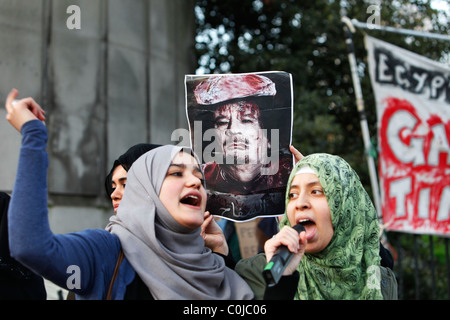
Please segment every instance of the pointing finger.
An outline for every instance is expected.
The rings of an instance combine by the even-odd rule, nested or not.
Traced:
[[[8,113],[9,113],[12,111],[13,105],[13,101],[17,98],[18,94],[18,90],[16,89],[12,89],[10,93],[8,95],[5,103],[5,107]]]

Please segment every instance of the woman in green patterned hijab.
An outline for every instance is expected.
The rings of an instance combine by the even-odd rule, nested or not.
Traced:
[[[305,226],[308,243],[303,257],[297,269],[300,274],[296,299],[383,299],[380,288],[379,226],[376,212],[368,195],[365,191],[355,171],[340,157],[327,154],[313,154],[305,157],[296,164],[288,180],[286,199],[286,211],[279,227],[290,226],[301,223]],[[323,204],[319,205],[321,196],[328,204],[328,214]],[[331,222],[331,226],[326,225]]]

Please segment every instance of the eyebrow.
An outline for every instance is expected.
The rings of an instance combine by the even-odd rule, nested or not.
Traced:
[[[181,169],[186,169],[187,166],[185,164],[181,164],[171,163],[169,167],[169,168],[173,166],[176,167],[180,168]],[[195,168],[194,166],[195,171],[198,171],[196,172],[202,173],[202,171],[201,171],[199,166],[195,165]]]
[[[321,187],[321,185],[319,180],[315,180],[315,181],[308,182],[306,185],[306,187],[311,187],[316,185],[320,185]],[[291,185],[291,189],[292,188],[300,187],[298,185]]]
[[[127,180],[127,177],[122,177],[117,180],[118,183],[122,183]],[[111,180],[111,184],[114,185],[116,185],[116,182],[113,180]]]
[[[220,115],[214,118],[215,121],[223,119],[228,119],[229,117],[222,115]]]
[[[250,116],[256,118],[258,118],[258,116],[254,111],[250,110],[246,110],[242,111],[239,111],[240,115],[243,116]],[[215,116],[214,120],[215,119],[223,118],[227,118],[231,117],[227,114],[220,113],[219,115]]]

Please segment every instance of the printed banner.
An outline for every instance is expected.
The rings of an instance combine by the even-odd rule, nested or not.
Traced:
[[[382,41],[366,36],[365,41],[368,50],[370,74],[377,105],[379,145],[379,170],[383,221],[388,230],[422,234],[450,235],[450,102],[450,67]]]
[[[293,166],[293,157],[289,150],[291,142],[293,105],[292,76],[285,72],[262,72],[260,73],[197,75],[189,75],[185,76],[186,98],[186,109],[190,131],[190,144],[201,161],[205,176],[208,195],[207,209],[214,215],[238,222],[251,220],[257,217],[265,217],[283,215],[285,206],[284,200],[287,181]]]

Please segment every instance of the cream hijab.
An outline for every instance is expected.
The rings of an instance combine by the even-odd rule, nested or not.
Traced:
[[[155,299],[253,299],[253,294],[247,283],[232,270],[225,266],[224,259],[204,246],[204,241],[200,234],[201,228],[191,229],[182,226],[175,221],[159,199],[159,193],[167,171],[172,160],[176,154],[181,151],[192,153],[189,149],[167,145],[148,152],[139,158],[131,167],[127,176],[127,185],[117,215],[111,217],[107,230],[119,237],[125,256],[146,285]]]

